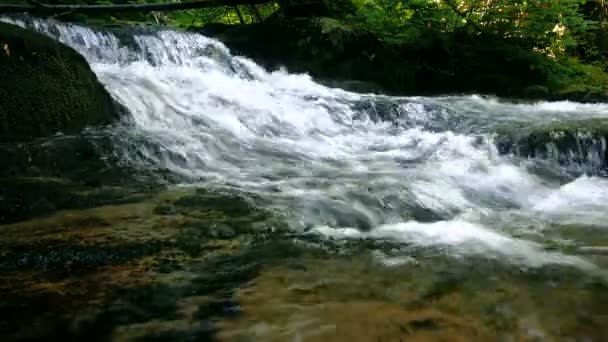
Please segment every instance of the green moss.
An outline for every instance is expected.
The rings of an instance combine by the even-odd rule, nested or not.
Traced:
[[[83,57],[72,49],[44,35],[0,22],[0,99],[0,141],[21,141],[48,135],[58,132],[77,132],[86,126],[110,123],[116,115],[115,106],[110,96],[99,82]]]

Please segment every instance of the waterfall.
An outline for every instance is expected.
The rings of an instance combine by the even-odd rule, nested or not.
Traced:
[[[545,251],[539,233],[566,225],[607,226],[608,180],[594,175],[570,174],[567,183],[560,177],[550,177],[540,170],[544,167],[567,173],[556,164],[547,165],[531,159],[499,154],[492,137],[498,128],[531,126],[571,118],[608,118],[608,104],[553,103],[513,104],[482,96],[400,97],[353,93],[320,85],[307,75],[290,73],[284,70],[268,72],[250,60],[234,55],[219,41],[196,34],[166,30],[135,30],[127,34],[96,31],[82,26],[30,19],[4,19],[10,22],[42,32],[72,47],[84,55],[106,88],[130,113],[128,134],[145,138],[132,162],[144,161],[184,177],[188,184],[229,188],[256,194],[270,207],[284,214],[293,229],[300,232],[341,239],[375,239],[396,241],[419,248],[436,248],[454,255],[483,255],[533,267],[549,263],[586,264],[582,259]]]

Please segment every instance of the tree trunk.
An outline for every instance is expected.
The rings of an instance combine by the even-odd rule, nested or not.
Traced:
[[[262,19],[260,14],[257,8],[254,4],[249,4],[249,6],[250,10],[256,19],[257,22],[260,23],[262,22]]]
[[[237,14],[241,25],[245,24],[243,17],[237,5],[235,5],[234,8]]]

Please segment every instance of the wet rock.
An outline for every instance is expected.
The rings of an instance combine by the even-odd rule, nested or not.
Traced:
[[[90,269],[101,266],[121,264],[133,259],[156,253],[160,249],[159,245],[154,243],[136,244],[129,244],[114,246],[90,246],[68,245],[62,244],[56,245],[43,243],[41,244],[24,245],[11,247],[7,251],[3,252],[3,256],[0,262],[0,271],[9,271],[37,269],[49,270],[56,269]]]
[[[590,89],[584,86],[576,86],[574,87],[567,88],[556,93],[556,97],[559,99],[564,100],[569,100],[579,102],[581,102],[585,96],[586,96]]]
[[[242,197],[205,192],[201,190],[199,190],[196,195],[183,197],[174,202],[175,206],[184,208],[202,210],[213,210],[229,216],[245,216],[251,214],[255,209],[245,200]]]
[[[0,23],[0,74],[4,76],[0,81],[0,96],[3,100],[0,104],[0,142],[26,141],[60,132],[78,132],[87,126],[108,124],[118,117],[118,110],[110,96],[99,82],[84,58],[74,50],[42,34],[4,23]]]
[[[169,203],[163,203],[159,205],[154,209],[154,214],[160,215],[164,215],[168,216],[171,215],[175,215],[178,213],[177,210],[174,205],[173,205]]]
[[[530,127],[500,133],[496,140],[498,148],[501,153],[512,153],[524,157],[553,160],[564,166],[575,168],[586,173],[605,175],[608,170],[608,121],[601,119],[589,119],[587,120],[575,120]]]
[[[583,97],[582,102],[589,103],[608,103],[608,91],[604,90],[591,90]]]
[[[177,236],[176,241],[176,246],[181,250],[187,254],[192,257],[198,257],[202,253],[203,249],[203,245],[207,240],[205,235],[203,231],[196,229],[189,228],[184,230]]]
[[[214,300],[204,304],[199,307],[195,315],[199,319],[208,319],[212,317],[222,316],[223,317],[233,318],[237,316],[241,311],[238,303],[233,299],[227,298],[223,298],[218,300]]]
[[[237,236],[237,233],[229,226],[225,224],[217,224],[209,228],[209,230],[208,235],[213,238],[222,239],[231,239]]]
[[[439,323],[431,319],[427,318],[428,319],[415,319],[406,323],[401,326],[402,331],[409,333],[413,333],[414,331],[421,330],[436,330],[440,329]]]
[[[420,300],[425,301],[429,301],[438,299],[442,297],[450,294],[451,292],[456,291],[461,287],[465,277],[462,272],[455,270],[448,270],[444,271],[438,272],[431,286],[425,290],[423,294],[421,295]]]
[[[15,222],[32,217],[44,215],[54,212],[58,208],[63,207],[66,203],[78,201],[79,196],[70,192],[68,184],[52,179],[32,179],[10,178],[6,179],[0,178],[0,224],[3,224]]]
[[[59,178],[40,177],[34,178],[11,177],[5,178],[0,177],[0,224],[13,223],[36,217],[48,215],[58,210],[67,209],[79,209],[111,204],[121,204],[137,202],[147,197],[149,190],[139,190],[132,193],[133,189],[113,188],[107,188],[101,187],[93,189]]]
[[[183,265],[181,265],[182,261],[181,260],[171,259],[160,259],[156,267],[157,271],[164,274],[171,273],[183,269]]]

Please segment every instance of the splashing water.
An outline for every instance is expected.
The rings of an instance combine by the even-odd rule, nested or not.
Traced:
[[[295,230],[341,239],[367,239],[395,241],[423,248],[438,248],[453,256],[482,255],[532,267],[553,263],[592,267],[582,258],[545,251],[543,235],[547,232],[568,225],[608,228],[608,179],[582,176],[565,182],[531,172],[529,161],[498,154],[490,136],[498,126],[539,123],[570,118],[608,118],[608,105],[569,103],[510,104],[478,96],[397,98],[370,94],[357,94],[318,85],[308,75],[294,75],[284,71],[268,72],[246,58],[234,56],[218,41],[194,34],[160,30],[137,33],[125,40],[107,32],[98,32],[80,26],[33,20],[11,22],[43,32],[71,46],[84,55],[101,81],[116,99],[130,110],[132,125],[129,134],[145,137],[147,143],[140,146],[132,160],[168,169],[193,183],[233,188],[258,194],[265,204],[282,212]]]

